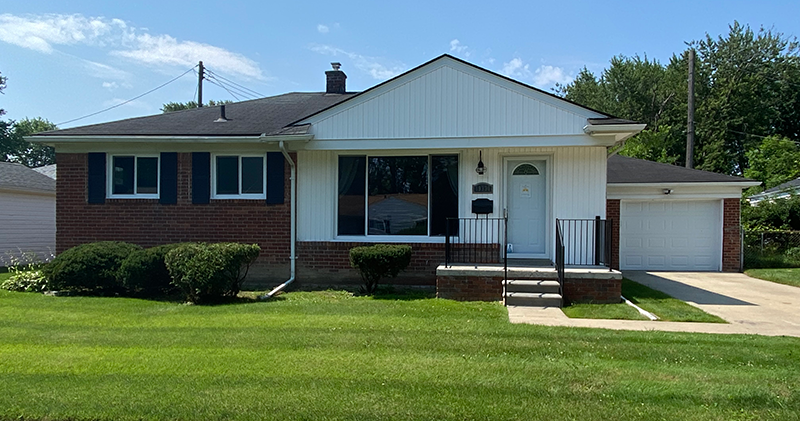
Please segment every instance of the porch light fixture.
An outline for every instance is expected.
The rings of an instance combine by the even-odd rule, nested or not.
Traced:
[[[476,168],[476,173],[479,175],[484,175],[486,171],[486,167],[483,162],[482,159],[482,151],[479,151],[479,161]]]
[[[667,195],[671,194],[673,190],[671,189],[664,189],[662,190],[663,194]]]

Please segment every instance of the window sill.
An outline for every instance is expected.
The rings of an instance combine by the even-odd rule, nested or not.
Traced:
[[[158,199],[161,197],[157,194],[148,194],[146,195],[111,195],[106,197],[106,199],[110,200],[119,199]]]
[[[261,196],[239,195],[219,195],[217,196],[212,196],[211,199],[212,200],[266,200],[266,196]]]
[[[369,236],[337,236],[331,241],[340,242],[353,242],[376,243],[430,243],[434,244],[439,243],[445,243],[445,236],[436,236],[432,237],[428,236],[381,236],[371,235]]]

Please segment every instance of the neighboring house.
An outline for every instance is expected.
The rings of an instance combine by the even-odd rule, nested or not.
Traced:
[[[56,251],[56,180],[17,163],[0,162],[0,266],[12,265],[12,259],[22,258],[24,253],[36,253],[40,259],[46,259]]]
[[[763,200],[785,199],[791,197],[789,196],[800,194],[800,178],[795,179],[766,190],[758,194],[753,195],[748,198],[749,202],[754,205]]]
[[[237,241],[260,244],[263,250],[252,279],[273,282],[293,276],[292,263],[296,263],[296,276],[304,282],[334,282],[357,279],[348,262],[348,250],[356,245],[379,243],[405,243],[413,246],[413,259],[401,282],[432,284],[437,267],[445,261],[445,236],[448,218],[474,219],[473,202],[481,198],[489,217],[502,217],[507,209],[509,258],[552,262],[556,248],[556,219],[599,219],[626,217],[628,196],[650,203],[653,186],[619,197],[607,196],[607,149],[640,132],[645,125],[619,119],[571,102],[445,54],[403,74],[360,93],[345,92],[345,74],[336,66],[327,73],[327,91],[316,93],[293,93],[218,107],[196,109],[36,134],[29,139],[55,146],[58,164],[58,251],[93,240],[125,240],[147,246],[180,241]],[[738,261],[722,261],[722,256],[738,252],[738,234],[720,227],[720,265],[703,267],[708,270],[738,270]],[[725,201],[724,219],[738,221],[738,201]],[[460,240],[482,241],[464,228]],[[568,239],[567,248],[583,247],[577,238]],[[723,201],[736,183],[725,181]],[[678,198],[684,186],[674,186]],[[494,232],[489,242],[500,241]],[[724,187],[712,182],[706,187]]]

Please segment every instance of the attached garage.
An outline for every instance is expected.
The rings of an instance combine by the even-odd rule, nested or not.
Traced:
[[[615,220],[618,243],[615,266],[622,270],[672,271],[739,271],[740,237],[739,205],[742,189],[760,184],[748,179],[619,156],[613,156],[608,159],[607,216]]]
[[[661,201],[620,201],[620,269],[626,270],[693,271],[717,271],[721,269],[722,226],[721,222],[722,204],[721,200],[675,201],[659,200]]]

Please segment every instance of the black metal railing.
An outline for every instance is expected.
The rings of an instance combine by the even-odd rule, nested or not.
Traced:
[[[507,264],[507,218],[496,218],[480,217],[478,218],[448,218],[446,227],[445,240],[445,264],[448,268],[454,264]]]
[[[613,220],[603,220],[599,216],[594,219],[556,219],[556,231],[562,235],[560,239],[563,249],[563,265],[586,266],[603,266],[611,269],[613,230]],[[557,242],[559,241],[557,234]]]
[[[559,293],[563,298],[563,292],[565,268],[565,249],[563,235],[560,224],[559,224],[557,219],[556,228],[556,236],[555,261],[555,265],[559,286]]]

